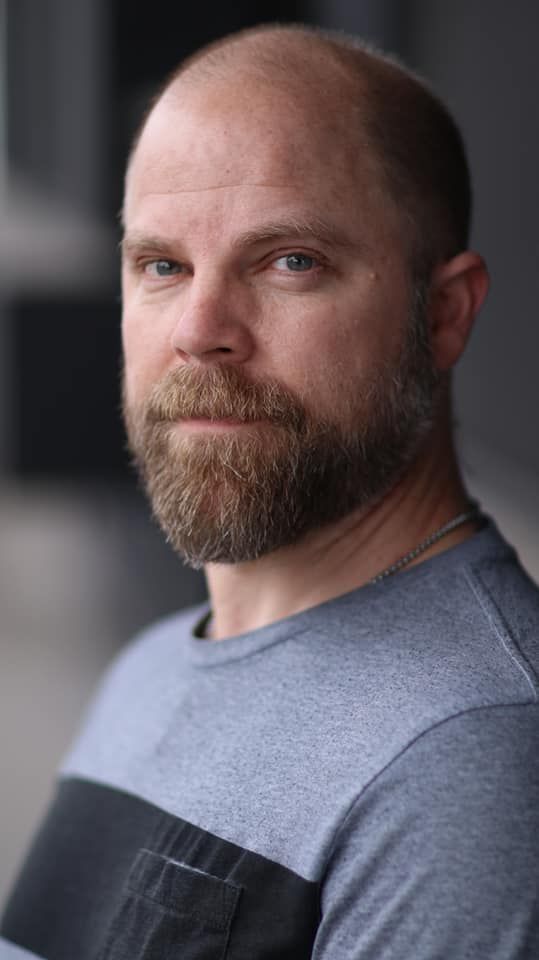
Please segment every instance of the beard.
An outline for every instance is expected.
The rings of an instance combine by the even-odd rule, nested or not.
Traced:
[[[432,364],[423,318],[417,310],[398,360],[383,365],[361,382],[350,383],[346,394],[342,381],[334,383],[334,396],[340,399],[335,415],[323,417],[311,412],[302,400],[276,381],[250,381],[232,363],[197,368],[187,364],[172,370],[156,384],[142,404],[129,404],[124,382],[123,410],[129,446],[157,520],[174,550],[196,569],[207,563],[238,563],[250,561],[300,540],[310,531],[337,521],[353,511],[375,503],[391,489],[413,459],[434,422],[438,379]],[[177,421],[191,418],[241,421],[241,426],[222,432],[182,433]]]

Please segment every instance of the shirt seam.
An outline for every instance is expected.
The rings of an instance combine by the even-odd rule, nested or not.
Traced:
[[[323,879],[327,872],[329,864],[333,856],[340,836],[344,830],[356,807],[365,797],[367,793],[382,776],[400,759],[421,740],[444,725],[468,715],[483,712],[490,712],[509,709],[533,707],[538,707],[537,699],[527,701],[493,704],[486,704],[473,707],[469,707],[443,718],[417,734],[407,743],[379,770],[373,776],[361,789],[351,802],[346,812],[342,817],[334,833],[321,874],[320,889],[323,885]]]
[[[223,654],[214,658],[216,659],[204,658],[198,659],[197,652],[189,651],[187,655],[190,666],[195,669],[210,669],[220,667],[264,653],[267,650],[282,643],[292,641],[310,632],[306,627],[298,627],[295,632],[276,636],[270,639],[266,639],[263,644],[247,649],[233,653]],[[200,643],[205,643],[217,644],[225,641],[200,640]],[[245,638],[249,638],[249,634],[245,634]]]
[[[532,692],[535,702],[539,699],[537,683],[533,669],[520,649],[517,642],[508,627],[495,601],[479,573],[473,569],[464,567],[463,574],[490,627],[500,643],[508,658],[524,676]],[[485,601],[487,597],[492,609],[489,610]],[[500,627],[504,628],[503,633]]]

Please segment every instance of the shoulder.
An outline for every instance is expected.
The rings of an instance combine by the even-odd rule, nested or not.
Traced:
[[[62,774],[93,776],[100,780],[107,770],[110,777],[137,754],[152,743],[156,730],[165,724],[181,697],[182,691],[188,681],[189,663],[186,654],[192,631],[204,612],[203,607],[195,607],[163,618],[138,633],[113,660],[105,672],[89,706],[80,732],[62,765]]]
[[[416,825],[425,839],[428,835],[434,848],[448,843],[450,847],[471,830],[477,843],[483,835],[490,841],[492,828],[496,827],[497,842],[513,844],[517,833],[529,848],[529,829],[534,826],[534,844],[539,855],[539,702],[534,701],[520,704],[502,704],[465,710],[434,725],[416,736],[365,784],[343,820],[340,831],[344,837],[358,817],[363,823],[382,805],[390,812],[390,820],[381,821],[371,836],[380,838],[391,825],[403,818]]]
[[[484,816],[488,809],[495,818],[509,812],[512,817],[519,810],[536,818],[539,824],[539,701],[534,700],[521,703],[498,704],[468,709],[435,724],[415,737],[365,787],[358,803],[369,803],[379,789],[383,791],[393,790],[406,780],[406,797],[420,804],[424,817],[436,816],[436,809],[443,809],[447,819],[447,809],[459,810],[457,801],[466,800],[466,812],[469,817],[475,808]],[[537,804],[529,804],[532,796],[537,798]]]
[[[342,956],[381,959],[413,955],[418,960],[435,956],[487,956],[504,960],[536,957],[539,946],[539,909],[537,901],[537,864],[539,860],[539,705],[534,702],[473,709],[445,720],[416,738],[376,775],[356,799],[336,834],[322,889],[322,919],[317,957]]]
[[[185,657],[185,652],[194,628],[203,615],[205,608],[203,604],[163,616],[137,632],[133,637],[120,651],[106,669],[96,694],[97,700],[113,688],[117,696],[125,685],[130,688],[130,696],[133,697],[133,684],[142,683],[146,685],[153,679],[166,675],[167,670],[173,667],[177,668]]]
[[[318,634],[308,633],[301,640],[303,662],[300,677],[304,688],[317,690],[325,707],[323,718],[317,717],[313,739],[322,731],[339,755],[340,796],[349,803],[379,776],[390,779],[390,771],[409,772],[415,757],[422,771],[436,772],[422,761],[438,752],[448,768],[467,762],[460,748],[467,743],[472,769],[475,763],[474,745],[483,741],[490,764],[501,762],[495,749],[502,749],[502,761],[510,763],[513,742],[521,748],[536,737],[536,703],[539,697],[537,642],[539,637],[539,592],[522,571],[512,550],[492,533],[413,569],[389,581],[346,596],[326,607],[323,623],[315,624]]]

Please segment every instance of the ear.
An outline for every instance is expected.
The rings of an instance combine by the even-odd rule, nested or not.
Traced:
[[[466,251],[433,269],[429,291],[428,314],[432,355],[435,366],[439,371],[449,370],[459,359],[464,350],[475,319],[487,295],[489,284],[488,272],[483,258],[478,254],[471,251]]]

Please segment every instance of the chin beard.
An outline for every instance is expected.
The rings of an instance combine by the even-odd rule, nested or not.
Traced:
[[[310,531],[336,521],[384,496],[405,471],[434,422],[437,379],[426,343],[413,331],[397,365],[383,367],[365,383],[354,385],[354,394],[342,397],[342,384],[335,384],[335,396],[341,397],[339,420],[315,418],[297,398],[276,382],[251,382],[231,364],[195,369],[186,364],[169,372],[153,389],[145,402],[136,408],[127,402],[124,382],[124,416],[130,449],[150,499],[155,516],[172,546],[193,568],[209,563],[238,563],[250,561],[300,540]],[[233,419],[243,424],[226,432],[182,433],[177,421],[190,418]]]

